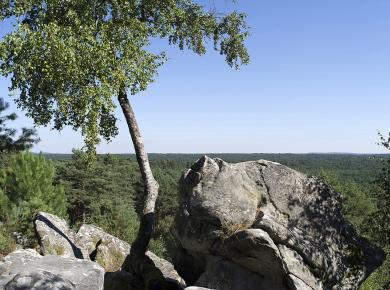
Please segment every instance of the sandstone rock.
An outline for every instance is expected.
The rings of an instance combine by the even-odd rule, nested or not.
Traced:
[[[90,258],[100,264],[107,272],[114,272],[120,270],[127,256],[130,252],[131,245],[107,233],[100,228],[92,225],[83,224],[80,228],[75,237],[75,243],[81,248],[85,248]]]
[[[125,263],[126,258],[130,252],[131,245],[107,233],[98,227],[84,224],[80,228],[75,238],[76,244],[83,248],[87,249],[91,259],[103,266],[107,272],[116,272],[121,270]],[[178,285],[181,287],[185,285],[184,281],[178,274],[171,263],[158,257],[149,250],[146,254],[149,259],[145,260],[145,264],[149,264],[147,268],[144,264],[145,271],[145,275],[147,275],[146,268],[151,269],[155,268],[162,279],[171,283]]]
[[[105,269],[108,286],[112,289],[131,289],[131,286],[124,284],[120,286],[120,282],[112,280],[116,277],[124,281],[131,279],[128,275],[121,271],[130,252],[131,245],[107,233],[99,227],[85,224],[81,226],[76,235],[69,227],[65,221],[53,215],[45,213],[39,213],[35,220],[36,231],[41,245],[43,254],[54,254],[62,256],[68,256],[95,261]],[[184,281],[178,274],[171,263],[158,257],[151,252],[147,252],[146,257],[142,262],[144,279],[169,285],[173,287],[175,284],[179,290],[185,287]]]
[[[56,255],[66,257],[75,257],[81,259],[85,258],[80,248],[74,244],[74,238],[75,234],[69,227],[65,220],[54,215],[42,212],[39,212],[35,218],[34,223],[35,228],[41,249],[43,255]]]
[[[174,261],[180,273],[191,272],[195,273],[190,279],[199,281],[195,285],[221,289],[317,289],[357,289],[360,283],[385,260],[383,251],[371,245],[364,239],[358,236],[355,230],[343,217],[341,211],[342,196],[316,177],[310,177],[277,163],[262,160],[233,164],[229,164],[219,159],[212,159],[205,156],[184,174],[180,184],[182,201],[181,208],[176,218],[174,233],[181,246]]]
[[[321,288],[313,288],[311,287],[302,280],[299,278],[291,274],[289,274],[288,277],[288,285],[291,290],[310,290],[323,289]]]
[[[2,271],[0,281],[0,289],[8,289],[7,287],[18,285],[17,282],[29,281],[32,283],[45,283],[54,282],[60,278],[64,287],[72,284],[76,290],[103,290],[104,278],[104,270],[101,266],[94,262],[74,258],[51,255],[41,256],[37,252],[30,250],[20,250],[12,253],[5,257],[0,264]],[[11,289],[19,289],[17,288],[8,288]]]
[[[283,261],[278,248],[268,234],[264,231],[260,229],[247,229],[235,233],[225,240],[215,243],[215,244],[211,251],[214,255],[218,255],[227,258],[235,263],[248,269],[252,272],[259,274],[261,277],[265,277],[263,284],[266,285],[272,285],[274,289],[284,289],[284,283],[283,278],[285,271]]]
[[[177,272],[172,264],[164,259],[160,258],[153,253],[149,251],[145,254],[149,257],[153,264],[158,270],[162,276],[164,281],[168,281],[167,285],[172,285],[170,289],[174,289],[173,286],[177,289],[183,289],[186,285],[185,281],[183,279]]]
[[[307,289],[309,285],[313,289],[323,289],[322,283],[312,274],[308,266],[304,262],[301,256],[295,251],[286,246],[282,245],[278,245],[279,250],[283,260],[285,264],[286,270],[289,274],[289,280],[293,280],[289,283],[292,285],[303,285],[297,279],[304,281]],[[301,289],[302,287],[298,288],[296,289]]]
[[[15,276],[10,282],[5,285],[5,290],[74,290],[76,289],[73,283],[65,279],[58,275],[49,272],[43,271],[35,272],[23,272]]]

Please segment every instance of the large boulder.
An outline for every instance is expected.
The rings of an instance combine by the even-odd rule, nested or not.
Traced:
[[[317,178],[308,176],[280,164],[263,160],[231,164],[205,156],[200,159],[186,172],[181,180],[181,207],[176,219],[174,233],[181,246],[174,258],[177,268],[189,284],[218,289],[268,289],[279,290],[302,289],[357,289],[367,276],[384,261],[383,251],[371,245],[364,239],[358,236],[352,225],[346,221],[342,215],[342,196]]]
[[[0,289],[4,289],[9,290],[14,289],[27,290],[32,289],[43,290],[47,289],[76,290],[103,290],[104,284],[104,277],[105,271],[101,266],[94,262],[68,257],[64,257],[53,255],[42,256],[33,250],[18,250],[6,256],[0,263]]]
[[[43,212],[39,212],[36,216],[34,220],[34,225],[41,251],[43,255],[57,255],[65,257],[73,257],[81,259],[87,258],[80,248],[74,242],[75,234],[69,227],[69,226],[65,220],[55,215]]]

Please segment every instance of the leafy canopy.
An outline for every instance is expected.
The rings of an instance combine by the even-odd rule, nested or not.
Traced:
[[[36,129],[31,129],[23,128],[21,133],[17,138],[16,136],[17,130],[7,126],[7,121],[14,121],[18,116],[14,113],[4,115],[4,111],[8,110],[9,104],[4,101],[3,98],[0,98],[0,154],[4,154],[6,153],[26,150],[31,148],[35,144],[40,141],[35,130]]]
[[[250,61],[244,42],[248,34],[244,15],[236,12],[221,16],[190,0],[7,0],[0,3],[0,20],[16,19],[15,29],[0,42],[0,73],[5,76],[11,75],[11,90],[21,91],[16,103],[39,125],[47,125],[52,122],[54,128],[60,130],[66,125],[72,126],[75,130],[80,129],[85,138],[86,147],[92,154],[102,135],[108,141],[117,134],[116,119],[114,115],[115,104],[112,99],[121,90],[130,90],[132,95],[146,89],[154,79],[158,69],[166,59],[164,52],[158,53],[152,52],[148,49],[152,38],[163,38],[168,40],[169,44],[178,45],[180,49],[189,49],[198,54],[205,54],[208,40],[214,42],[214,48],[224,55],[228,64],[235,68]]]

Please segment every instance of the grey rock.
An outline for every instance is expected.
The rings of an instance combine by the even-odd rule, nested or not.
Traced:
[[[130,251],[131,246],[127,242],[123,241],[118,238],[107,233],[100,228],[92,225],[83,224],[75,236],[75,244],[79,247],[86,250],[87,253],[90,258],[98,263],[108,272],[113,272],[121,270],[123,264]]]
[[[323,289],[321,288],[313,288],[311,287],[302,280],[299,278],[291,274],[289,274],[288,277],[288,285],[291,290],[310,290]]]
[[[26,271],[16,275],[12,280],[5,285],[5,290],[76,290],[75,285],[70,281],[52,273],[44,271],[38,271],[28,272]]]
[[[323,289],[322,283],[312,274],[308,266],[304,262],[301,256],[297,252],[286,246],[282,245],[278,245],[279,250],[283,260],[285,264],[286,269],[289,274],[289,280],[293,280],[289,283],[292,285],[297,284],[301,285],[304,282],[301,282],[296,279],[304,280],[306,287],[310,286],[313,289]]]
[[[278,273],[284,272],[284,266],[278,248],[268,234],[268,233],[260,229],[248,229],[246,230],[242,230],[232,235],[228,238],[217,243],[215,245],[212,249],[212,253],[229,258],[229,259],[261,275],[274,275]]]
[[[18,275],[24,282],[30,278],[31,281],[36,281],[40,277],[43,279],[42,284],[46,278],[50,279],[56,276],[60,277],[65,281],[69,281],[74,284],[75,290],[103,290],[104,280],[104,270],[101,266],[94,262],[68,257],[64,257],[52,255],[41,256],[36,252],[32,250],[20,250],[12,253],[5,257],[3,261],[0,264],[2,271],[0,281],[0,290],[9,285],[13,285],[17,282],[19,278],[14,278]],[[51,276],[46,276],[46,272],[51,273]]]
[[[184,280],[177,272],[172,264],[164,259],[161,258],[157,256],[153,253],[149,251],[146,254],[148,258],[150,258],[151,261],[161,274],[164,280],[168,282],[169,284],[174,285],[178,289],[183,289],[186,285],[185,281]]]
[[[0,273],[1,275],[10,271],[11,267],[17,271],[19,271],[23,270],[26,265],[43,257],[35,250],[31,249],[26,249],[24,250],[17,250],[11,253],[4,257],[0,263],[0,266],[2,270]]]
[[[39,212],[36,216],[34,220],[34,224],[39,244],[43,255],[56,255],[66,257],[75,257],[81,259],[87,258],[83,254],[81,249],[74,244],[74,238],[75,234],[69,227],[66,221],[63,219],[51,214],[43,212]]]
[[[100,228],[95,226],[86,224],[82,225],[76,234],[71,230],[65,220],[51,214],[41,212],[37,216],[34,221],[39,241],[44,255],[54,254],[59,256],[72,257],[95,261],[104,268],[107,273],[107,277],[110,287],[114,287],[119,289],[119,282],[113,282],[113,277],[118,277],[122,280],[130,280],[129,276],[120,271],[122,271],[131,248],[130,244],[115,237],[107,233]],[[151,252],[146,252],[147,258],[143,260],[147,265],[143,268],[151,270],[154,273],[142,272],[146,279],[148,275],[156,275],[163,280],[168,283],[179,285],[179,288],[184,288],[185,284],[183,279],[179,276],[172,264],[165,260],[158,257]],[[128,285],[123,285],[122,289],[127,289]]]
[[[367,276],[384,261],[383,251],[371,245],[364,239],[358,236],[354,228],[344,218],[341,211],[342,199],[341,195],[317,178],[308,176],[280,164],[263,160],[230,164],[218,159],[212,159],[205,156],[200,159],[182,177],[180,187],[182,204],[175,221],[174,233],[181,246],[175,259],[175,263],[180,273],[192,272],[191,282],[198,280],[194,285],[224,289],[252,289],[250,285],[257,285],[257,289],[303,289],[308,287],[314,289],[357,289]],[[245,273],[245,283],[228,267],[239,268],[241,272],[250,271],[251,275]]]
[[[126,265],[126,259],[129,254],[131,249],[131,245],[107,233],[99,227],[84,224],[80,228],[75,237],[75,243],[80,247],[86,249],[89,254],[90,258],[98,263],[108,272],[117,272],[122,270]],[[144,265],[144,269],[151,269],[157,271],[159,275],[163,280],[172,282],[172,283],[184,288],[185,282],[176,271],[171,263],[157,256],[149,251],[146,253],[147,259],[143,262],[149,266]],[[148,275],[146,270],[142,273],[146,276]],[[147,281],[148,277],[144,277]]]

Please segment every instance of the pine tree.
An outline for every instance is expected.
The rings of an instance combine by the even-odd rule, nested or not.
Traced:
[[[2,179],[0,184],[3,192],[0,198],[4,198],[8,205],[7,212],[3,212],[2,222],[8,225],[16,231],[21,233],[27,237],[30,242],[35,241],[32,223],[35,214],[39,211],[46,211],[64,217],[66,213],[66,207],[65,194],[62,186],[53,184],[55,173],[54,166],[41,155],[34,155],[28,152],[22,152],[11,157],[8,166],[1,170]]]
[[[373,213],[367,216],[365,220],[365,227],[369,234],[371,239],[372,239],[379,245],[384,248],[390,248],[390,158],[382,158],[380,161],[382,165],[381,171],[378,175],[376,182],[377,189],[375,193],[375,196],[377,200],[377,210]],[[380,145],[389,150],[390,150],[390,133],[387,139],[379,133],[380,139],[379,145]]]
[[[58,178],[65,187],[66,194],[68,205],[68,213],[71,225],[79,226],[83,223],[87,223],[94,224],[104,229],[110,233],[123,239],[129,242],[133,242],[137,232],[138,228],[139,219],[135,211],[133,199],[135,192],[133,186],[140,178],[140,174],[136,169],[135,161],[130,163],[126,160],[122,160],[110,155],[104,156],[102,161],[98,160],[88,164],[86,153],[78,150],[73,150],[72,160],[62,164],[58,168]]]

